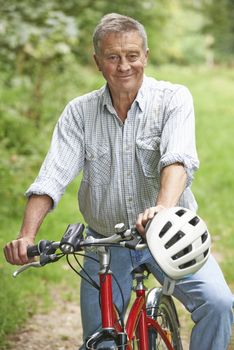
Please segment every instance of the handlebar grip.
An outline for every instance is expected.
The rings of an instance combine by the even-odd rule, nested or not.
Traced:
[[[27,250],[27,254],[28,258],[32,258],[36,256],[39,256],[40,254],[38,245],[31,245],[33,246],[28,246]]]

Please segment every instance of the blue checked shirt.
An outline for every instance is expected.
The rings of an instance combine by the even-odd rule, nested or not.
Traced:
[[[155,205],[160,186],[160,170],[165,166],[178,162],[184,163],[187,174],[187,186],[179,201],[178,205],[197,210],[196,202],[190,188],[194,171],[198,168],[199,163],[197,157],[195,142],[194,117],[193,103],[191,95],[186,87],[179,85],[144,77],[144,81],[128,113],[127,118],[124,123],[119,119],[113,106],[107,85],[98,90],[72,100],[66,107],[56,125],[49,151],[43,163],[38,176],[33,184],[27,190],[26,195],[37,194],[46,194],[50,196],[56,206],[69,183],[83,170],[82,180],[78,193],[79,208],[89,226],[96,231],[107,236],[113,233],[113,229],[116,223],[124,222],[127,227],[134,225],[139,213],[150,207]]]

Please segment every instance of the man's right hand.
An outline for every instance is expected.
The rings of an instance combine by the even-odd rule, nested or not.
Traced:
[[[10,242],[4,247],[4,252],[6,259],[10,264],[17,265],[23,265],[33,261],[35,259],[29,259],[27,256],[27,247],[34,244],[34,240],[41,224],[44,218],[52,207],[53,201],[48,195],[31,195],[28,201],[25,211],[24,216],[23,223],[21,227],[19,235],[17,239]]]
[[[4,252],[6,260],[11,264],[16,265],[23,265],[28,263],[33,260],[27,257],[27,247],[34,244],[33,240],[27,237],[28,238],[24,237],[12,241],[6,244],[4,248]]]

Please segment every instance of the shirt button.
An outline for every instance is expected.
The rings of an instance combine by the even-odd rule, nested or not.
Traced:
[[[131,197],[129,197],[129,202],[132,202],[133,198]]]
[[[131,176],[131,172],[129,172],[131,171],[127,172],[127,176]]]

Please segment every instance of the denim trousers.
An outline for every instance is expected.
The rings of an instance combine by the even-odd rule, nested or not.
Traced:
[[[194,325],[190,339],[190,350],[226,350],[231,336],[231,331],[233,320],[233,311],[234,297],[226,283],[221,270],[213,256],[210,256],[204,266],[195,274],[177,282],[173,294],[173,296],[179,300],[191,314]],[[130,299],[132,283],[132,270],[142,264],[146,264],[148,268],[157,280],[163,285],[164,275],[161,269],[157,264],[147,248],[141,251],[135,251],[116,247],[112,247],[110,268],[121,287],[124,298],[124,306],[119,288],[113,278],[113,299],[119,310],[126,309]],[[99,291],[82,279],[80,296],[83,333],[83,339],[101,329],[101,318],[99,300]],[[83,266],[90,276],[98,283],[98,276],[99,264],[85,256]],[[89,228],[86,234],[101,237]],[[97,258],[96,253],[88,253],[89,256]],[[102,345],[106,348],[111,348],[111,346]],[[79,350],[85,349],[84,344]]]

